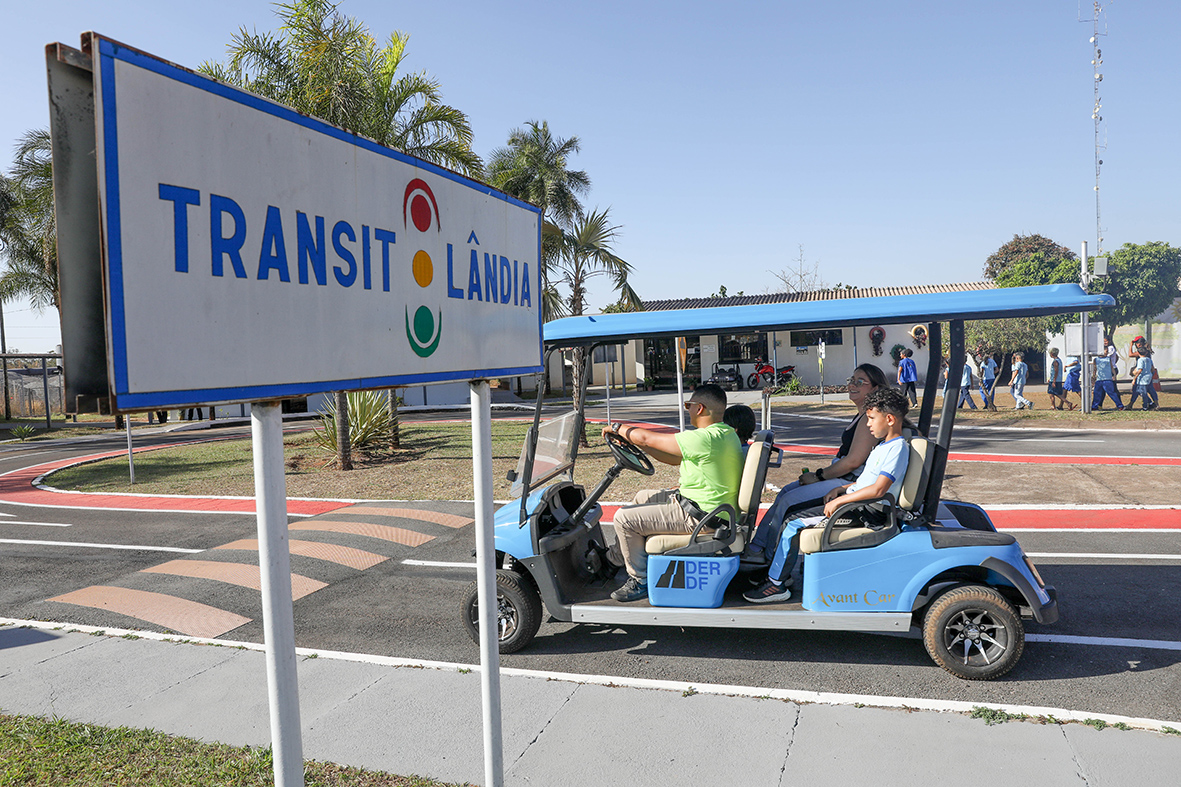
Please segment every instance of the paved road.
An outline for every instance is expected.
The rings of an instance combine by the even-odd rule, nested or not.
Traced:
[[[956,424],[951,451],[995,454],[1129,457],[1163,457],[1181,459],[1181,434],[1176,431],[1091,429],[1024,426],[1009,427]],[[852,412],[841,416],[797,415],[774,409],[772,423],[778,440],[812,445],[839,446],[840,434]],[[612,399],[611,420],[644,420],[671,425],[678,423],[674,395],[661,395],[664,405],[654,408],[651,403],[634,396]],[[606,419],[605,405],[588,408],[588,418]],[[748,396],[737,399],[753,406],[757,415],[760,411],[758,401]]]
[[[1022,532],[1023,547],[1035,557],[1047,581],[1059,587],[1063,619],[1054,627],[1029,626],[1030,634],[1159,641],[1166,645],[1029,642],[1025,657],[1007,680],[982,684],[959,681],[934,668],[918,640],[839,633],[738,631],[568,625],[548,621],[529,650],[503,659],[504,666],[769,687],[1039,705],[1176,721],[1181,701],[1181,647],[1175,621],[1181,618],[1181,534],[1175,530],[1110,533]],[[54,620],[157,631],[181,629],[175,612],[149,604],[160,595],[190,603],[188,622],[229,640],[262,641],[259,594],[238,566],[257,564],[254,519],[250,515],[221,513],[187,514],[28,507],[0,503],[0,530],[5,538],[203,550],[199,553],[0,543],[0,616]],[[304,594],[295,603],[297,639],[300,646],[468,663],[479,656],[458,622],[458,603],[473,578],[471,504],[439,503],[411,506],[374,502],[309,517],[293,517],[292,542],[301,544],[291,563]],[[39,462],[107,447],[101,441],[62,447],[26,446],[0,453],[0,474]],[[171,622],[172,626],[86,605],[110,596],[112,588],[120,604],[136,601],[135,613]],[[165,442],[182,438],[163,434],[150,440]],[[70,602],[49,600],[83,592]]]

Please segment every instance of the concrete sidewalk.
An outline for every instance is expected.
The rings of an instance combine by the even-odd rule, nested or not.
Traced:
[[[795,702],[732,687],[703,688],[695,692],[668,683],[661,688],[609,685],[603,680],[506,671],[502,676],[505,784],[512,785],[662,784],[723,785],[923,785],[949,782],[991,784],[999,778],[1020,784],[1154,787],[1175,784],[1181,765],[1181,736],[1143,730],[1094,729],[1080,724],[1005,723],[991,726],[960,713],[900,710],[828,704]],[[54,629],[0,627],[0,710],[114,726],[150,727],[168,733],[239,745],[266,746],[270,741],[264,657],[255,647],[215,646]],[[416,774],[452,782],[482,783],[483,765],[479,673],[462,667],[375,657],[301,651],[299,671],[304,757],[407,775]]]

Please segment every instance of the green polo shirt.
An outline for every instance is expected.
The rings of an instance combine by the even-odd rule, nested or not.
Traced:
[[[727,504],[737,507],[738,494],[743,466],[743,457],[741,443],[734,429],[721,421],[703,428],[677,433],[676,439],[682,455],[679,492],[694,502],[707,513],[720,505]]]

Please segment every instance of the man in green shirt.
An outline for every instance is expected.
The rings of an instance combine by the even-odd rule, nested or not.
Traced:
[[[604,428],[603,435],[613,431],[640,447],[652,458],[680,468],[680,487],[673,490],[645,490],[638,493],[630,506],[620,508],[613,519],[617,538],[607,555],[611,563],[626,567],[629,579],[611,595],[617,601],[636,601],[647,597],[647,568],[646,537],[660,534],[688,534],[707,513],[723,503],[736,507],[743,463],[741,443],[734,429],[722,421],[727,404],[725,391],[715,384],[705,384],[697,387],[684,405],[694,430],[672,434],[616,423]]]

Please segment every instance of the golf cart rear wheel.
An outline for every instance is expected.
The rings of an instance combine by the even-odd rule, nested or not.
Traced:
[[[950,673],[969,680],[987,680],[999,677],[1010,671],[1020,659],[1024,645],[1024,632],[1020,619],[1008,601],[995,590],[986,586],[973,585],[953,588],[937,598],[930,606],[924,618],[923,632],[926,649],[936,663]]]
[[[537,633],[541,622],[542,606],[538,592],[529,580],[513,571],[501,569],[496,572],[497,604],[496,626],[500,653],[515,653],[528,645]],[[461,604],[461,615],[468,632],[474,642],[479,643],[478,583],[474,582],[468,586]]]

